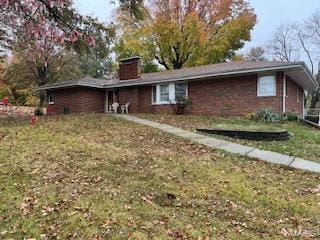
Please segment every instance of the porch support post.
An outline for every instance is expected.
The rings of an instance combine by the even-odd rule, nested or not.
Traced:
[[[286,76],[284,71],[283,73],[283,88],[282,92],[283,97],[282,104],[283,102],[282,110],[283,108],[283,113],[286,113]]]

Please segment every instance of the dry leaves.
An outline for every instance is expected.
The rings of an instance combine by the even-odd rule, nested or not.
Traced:
[[[316,236],[311,232],[307,230],[302,229],[301,225],[300,227],[299,225],[297,229],[290,229],[282,228],[281,232],[279,233],[285,237],[290,238],[297,238],[295,237],[304,238],[312,238]]]
[[[26,197],[21,204],[20,209],[21,210],[23,215],[26,215],[30,213],[34,208],[38,201],[38,199],[37,198],[33,196],[34,197]]]

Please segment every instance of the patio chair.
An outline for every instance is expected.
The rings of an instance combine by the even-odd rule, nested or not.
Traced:
[[[130,103],[129,102],[127,103],[126,104],[121,106],[121,110],[122,114],[126,114],[124,113],[128,114],[128,108],[129,110]]]
[[[117,110],[119,106],[119,103],[115,102],[109,107],[109,112],[112,112],[117,113]]]

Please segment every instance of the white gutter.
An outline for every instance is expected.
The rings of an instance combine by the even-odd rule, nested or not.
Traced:
[[[283,79],[283,88],[282,92],[283,98],[282,102],[283,104],[282,110],[283,108],[283,113],[286,113],[286,98],[287,94],[286,89],[286,85],[287,81],[286,80],[286,76],[284,72]]]

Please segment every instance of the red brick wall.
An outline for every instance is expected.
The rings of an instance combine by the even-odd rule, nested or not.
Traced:
[[[232,115],[242,115],[254,112],[261,108],[268,108],[278,112],[282,112],[282,101],[283,77],[282,73],[277,73],[276,91],[277,95],[274,97],[257,97],[257,75],[249,75],[207,80],[193,81],[188,83],[188,92],[189,98],[192,102],[188,112],[192,114]],[[131,103],[130,112],[163,113],[173,113],[173,109],[171,105],[151,105],[152,90],[151,86],[140,86],[135,87],[119,89],[119,100],[120,104]]]
[[[118,100],[120,104],[120,105],[124,105],[125,103],[130,102],[129,112],[140,113],[174,113],[173,109],[171,105],[152,105],[152,87],[150,86],[134,86],[136,87],[131,87],[123,88],[119,89],[118,94]]]
[[[104,112],[105,98],[105,90],[94,89],[92,88],[76,87],[78,88],[72,88],[52,90],[54,97],[54,104],[47,105],[47,114],[53,114],[64,113],[64,108],[69,107],[69,113],[90,112]]]
[[[223,78],[194,81],[188,83],[188,94],[192,103],[189,109],[188,113],[195,114],[230,115],[242,115],[255,112],[259,109],[264,108],[268,108],[280,113],[284,110],[282,108],[283,73],[277,73],[276,84],[276,96],[272,97],[257,97],[257,84],[258,78],[256,74]],[[69,88],[71,89],[58,90],[54,91],[55,105],[49,105],[49,110],[53,111],[56,113],[63,113],[64,106],[69,106],[70,112],[103,112],[105,101],[105,91],[91,88]],[[117,89],[116,100],[122,105],[130,101],[129,113],[174,113],[172,105],[152,105],[151,101],[152,97],[152,86],[134,86]],[[294,111],[302,113],[303,105],[303,90],[289,78],[287,80],[287,111]],[[301,99],[300,103],[297,102],[297,90],[301,91]]]
[[[303,113],[304,93],[304,90],[289,77],[287,77],[286,84],[286,112],[291,111],[299,113],[301,116]],[[299,102],[298,100],[299,97]]]
[[[201,114],[226,115],[243,115],[249,113],[255,112],[259,109],[263,108],[267,108],[277,112],[282,112],[282,74],[278,72],[276,79],[276,96],[272,97],[257,97],[257,84],[258,78],[256,74],[252,75],[240,76],[216,79],[211,81],[206,80],[194,82],[190,82],[188,86],[189,88],[189,97],[193,103],[191,109],[191,114]]]

